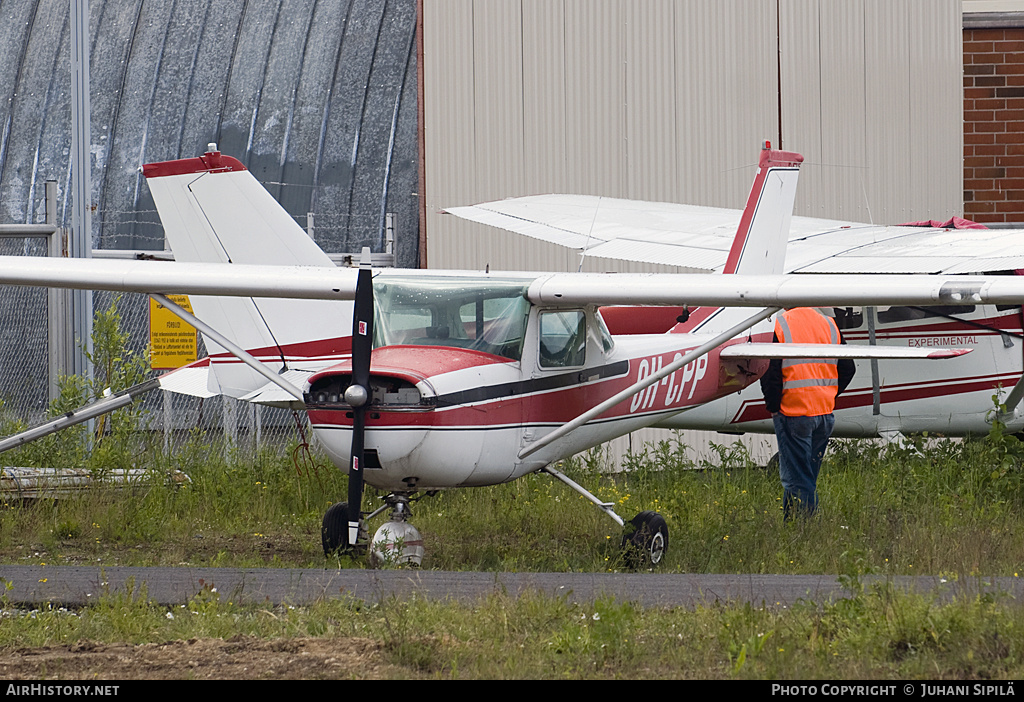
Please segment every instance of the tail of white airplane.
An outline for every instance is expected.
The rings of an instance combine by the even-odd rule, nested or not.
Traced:
[[[723,271],[724,274],[748,275],[780,275],[784,272],[785,258],[800,166],[804,158],[800,154],[771,149],[770,143],[766,141],[761,151],[758,169]],[[687,332],[716,333],[730,328],[741,318],[749,317],[749,311],[738,308],[702,308],[695,311],[687,323],[677,325],[672,332]]]
[[[148,164],[142,169],[154,198],[168,243],[177,261],[320,266],[334,266],[330,259],[238,160],[223,155],[211,143],[209,151],[200,157]],[[260,298],[195,297],[191,301],[196,316],[280,371],[290,360],[348,352],[344,342],[351,334],[351,303]],[[226,354],[216,358],[210,390],[240,398],[265,384],[265,380],[251,369]],[[223,352],[212,340],[205,340],[212,357]]]
[[[799,154],[770,149],[770,142],[766,142],[761,152],[758,170],[745,207],[723,272],[727,274],[779,275],[784,272],[785,257],[800,166],[804,158]]]

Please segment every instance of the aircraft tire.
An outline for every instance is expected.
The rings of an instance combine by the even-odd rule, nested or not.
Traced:
[[[347,550],[349,546],[348,539],[348,502],[340,502],[332,505],[325,514],[322,525],[322,543],[325,556],[331,556],[337,552]]]
[[[659,514],[653,511],[643,511],[630,521],[623,536],[622,543],[623,554],[627,566],[633,569],[651,568],[656,566],[663,560],[668,548],[668,532],[666,520]]]

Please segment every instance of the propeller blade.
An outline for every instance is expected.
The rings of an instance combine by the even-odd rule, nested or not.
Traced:
[[[353,547],[358,540],[363,488],[365,413],[371,398],[369,385],[373,332],[373,317],[374,313],[370,248],[363,247],[355,294],[352,339],[352,381],[345,393],[345,399],[353,409],[353,424],[349,471],[348,504],[348,544]]]

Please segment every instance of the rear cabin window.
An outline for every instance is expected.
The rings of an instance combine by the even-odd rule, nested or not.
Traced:
[[[945,306],[920,307],[902,306],[876,307],[876,318],[879,324],[888,324],[932,318],[959,317],[973,313],[977,307],[972,305],[956,306],[957,305]],[[836,325],[840,330],[855,329],[865,326],[864,307],[847,307],[845,308],[834,308]]]

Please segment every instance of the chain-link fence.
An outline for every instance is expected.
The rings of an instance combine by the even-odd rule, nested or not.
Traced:
[[[69,368],[69,348],[81,345],[81,339],[72,339],[71,320],[55,290],[5,285],[0,288],[0,400],[5,418],[21,420],[32,426],[42,422],[56,393],[56,377],[62,362]],[[150,431],[161,433],[168,449],[196,430],[223,436],[226,445],[245,449],[308,437],[306,414],[282,409],[255,405],[225,397],[199,398],[157,391],[141,399],[143,420]],[[308,213],[295,219],[322,249],[343,265],[359,254],[342,248],[356,240],[365,240],[373,247],[375,266],[396,264],[396,214],[383,212],[372,214]],[[172,257],[164,248],[164,233],[156,210],[140,207],[132,211],[100,210],[93,211],[94,256],[124,258],[150,254],[159,257]],[[66,231],[56,227],[60,220],[58,183],[48,183],[30,196],[24,221],[48,224],[0,224],[0,254],[12,256],[45,256],[66,255]],[[122,331],[128,334],[126,353],[146,355],[149,343],[149,297],[141,294],[117,294],[99,290],[91,295],[95,313],[106,310],[116,300]],[[279,197],[291,190],[312,187],[270,182],[262,184]],[[199,359],[206,355],[201,336],[197,348]],[[36,235],[35,230],[48,228],[54,233]]]
[[[225,440],[225,445],[244,450],[255,450],[264,446],[283,446],[300,436],[300,430],[308,437],[305,414],[288,410],[256,405],[226,397],[198,398],[158,390],[136,400],[142,411],[142,428],[162,435],[165,448],[172,449],[197,431]],[[47,290],[40,288],[5,286],[0,291],[0,396],[5,418],[35,425],[45,421],[50,400],[48,326],[51,322]],[[149,341],[149,299],[143,294],[118,294],[100,291],[93,294],[94,311],[105,310],[116,300],[122,331],[128,334],[126,354],[147,354]],[[3,240],[3,254],[12,256],[13,241]],[[201,337],[198,343],[199,357],[206,354]],[[44,244],[39,252],[37,245],[32,255],[46,255]]]
[[[43,417],[48,404],[49,380],[48,345],[48,322],[50,315],[47,290],[43,288],[7,286],[0,289],[0,397],[5,412],[32,422]],[[42,237],[0,238],[0,253],[10,256],[48,256],[48,241]]]

